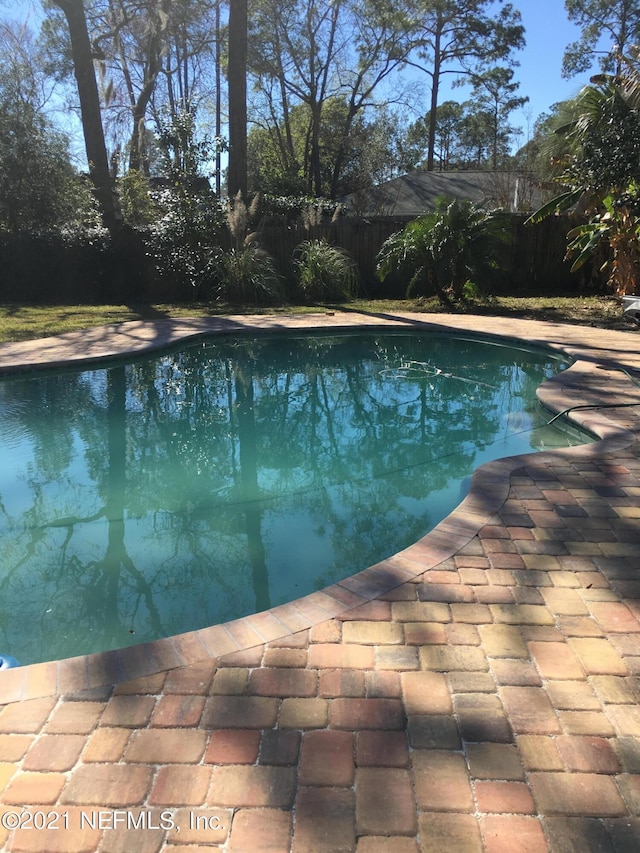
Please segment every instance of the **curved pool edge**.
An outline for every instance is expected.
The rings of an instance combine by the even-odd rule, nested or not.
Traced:
[[[637,438],[636,428],[622,408],[576,410],[569,418],[601,439],[593,444],[510,457],[487,463],[474,472],[470,492],[463,502],[427,535],[395,555],[321,591],[261,613],[184,634],[111,651],[55,661],[32,664],[0,672],[0,704],[53,695],[86,691],[203,661],[224,658],[307,629],[365,605],[405,583],[412,582],[461,550],[495,515],[507,499],[511,475],[535,458],[536,464],[552,464],[560,455],[586,459],[629,447]],[[135,353],[163,347],[197,335],[234,332],[338,330],[376,327],[437,329],[454,333],[469,333],[551,347],[575,359],[571,367],[544,383],[537,391],[541,402],[554,413],[576,405],[622,406],[635,396],[640,406],[640,390],[618,367],[640,368],[640,355],[633,332],[616,332],[532,321],[491,318],[491,331],[483,328],[488,318],[465,315],[398,315],[379,317],[338,313],[330,315],[300,315],[290,318],[257,317],[219,318],[172,323],[159,330],[156,323],[122,325],[135,326],[135,330],[118,327],[65,335],[58,338],[0,346],[0,371],[4,372],[129,355],[132,340],[136,342]]]

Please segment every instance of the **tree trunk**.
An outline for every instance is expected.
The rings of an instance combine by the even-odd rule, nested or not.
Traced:
[[[284,54],[280,41],[278,32],[276,27],[274,34],[274,38],[277,49],[276,53],[278,65],[277,74],[280,95],[282,114],[282,122],[285,133],[284,140],[281,141],[281,148],[283,155],[283,162],[287,174],[298,170],[298,166],[290,121],[290,114],[285,72],[282,66],[282,58]],[[277,127],[278,122],[274,113],[274,126]]]
[[[344,127],[340,144],[336,155],[332,174],[330,196],[331,199],[337,198],[339,182],[347,151],[347,145],[352,129],[354,120],[357,114],[358,109],[352,96],[350,101],[349,108]]]
[[[322,196],[322,174],[320,150],[320,144],[321,104],[317,103],[311,103],[311,130],[310,163],[310,176],[314,195],[318,197]]]
[[[220,0],[217,0],[216,4],[215,25],[215,38],[216,42],[215,55],[215,78],[216,82],[215,113],[216,153],[215,185],[216,197],[219,199],[221,195],[221,151],[219,143],[221,136],[221,34],[220,11]]]
[[[146,112],[154,90],[157,73],[155,73],[152,80],[148,81],[136,101],[133,111],[133,126],[130,144],[129,169],[141,172],[148,176],[149,168],[144,136],[145,130],[145,120]]]
[[[122,219],[117,199],[112,184],[103,132],[99,98],[84,8],[81,0],[52,0],[65,14],[69,28],[75,76],[77,83],[85,145],[90,175],[101,212],[103,223],[110,233],[115,234],[121,229]]]
[[[246,83],[247,61],[247,0],[230,0],[228,77],[229,95],[229,145],[228,190],[229,197],[235,197],[239,191],[246,199],[247,191],[247,92]]]
[[[434,171],[434,161],[435,143],[437,124],[437,112],[439,89],[439,84],[441,61],[441,50],[440,46],[441,34],[439,30],[435,33],[434,46],[434,64],[432,76],[432,84],[428,136],[427,171]]]

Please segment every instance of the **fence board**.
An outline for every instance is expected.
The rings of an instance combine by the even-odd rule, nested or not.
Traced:
[[[78,241],[70,244],[52,235],[42,237],[26,234],[0,235],[0,302],[108,302],[183,300],[191,298],[193,293],[178,292],[175,282],[161,278],[146,253],[144,232],[130,232],[117,248]],[[573,294],[605,288],[604,277],[588,265],[577,274],[570,273],[570,264],[564,261],[567,231],[579,221],[570,216],[552,216],[534,226],[524,226],[524,217],[510,214],[507,219],[511,233],[505,270],[495,275],[492,292],[497,295]],[[334,222],[328,220],[308,230],[300,223],[264,224],[260,230],[261,241],[291,285],[292,273],[291,259],[295,248],[303,240],[322,237],[350,252],[359,267],[363,294],[371,298],[404,297],[406,281],[391,279],[382,285],[375,276],[376,256],[385,239],[403,228],[408,219],[342,217]]]

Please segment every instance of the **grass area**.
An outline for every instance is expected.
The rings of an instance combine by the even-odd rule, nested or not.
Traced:
[[[0,342],[28,340],[99,326],[136,320],[155,320],[217,315],[244,312],[236,308],[213,306],[207,304],[189,303],[185,304],[109,305],[0,305]],[[243,313],[300,313],[317,312],[324,309],[305,307],[288,307],[275,309],[248,309]]]
[[[445,309],[434,299],[419,298],[403,300],[356,300],[343,306],[291,306],[275,309],[263,309],[247,308],[244,312],[234,307],[204,304],[100,305],[52,305],[48,306],[14,305],[0,306],[0,342],[27,340],[97,326],[136,320],[152,320],[216,315],[228,313],[315,313],[341,309],[379,313],[410,311],[442,313]],[[549,320],[560,322],[631,330],[635,327],[622,316],[622,309],[619,301],[611,297],[516,297],[510,296],[471,301],[457,310],[475,314]]]

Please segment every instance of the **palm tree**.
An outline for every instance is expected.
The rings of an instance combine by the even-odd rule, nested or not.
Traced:
[[[596,75],[575,100],[576,117],[555,130],[566,142],[560,172],[556,180],[564,186],[564,191],[534,213],[526,223],[536,223],[548,215],[573,208],[589,217],[589,221],[568,233],[567,257],[573,259],[572,271],[578,269],[604,245],[609,248],[609,257],[603,266],[610,271],[608,283],[618,295],[635,294],[639,287],[638,264],[640,256],[640,161],[637,154],[640,149],[640,78],[636,58],[620,57],[621,73],[616,75]]]
[[[403,231],[393,235],[385,241],[378,255],[377,274],[382,281],[393,271],[410,274],[407,296],[417,293],[423,294],[435,291],[440,301],[449,306],[464,297],[465,286],[469,281],[480,288],[500,265],[499,247],[506,242],[507,236],[503,222],[495,212],[489,212],[479,205],[466,201],[440,199],[435,212],[420,217],[408,224]]]

